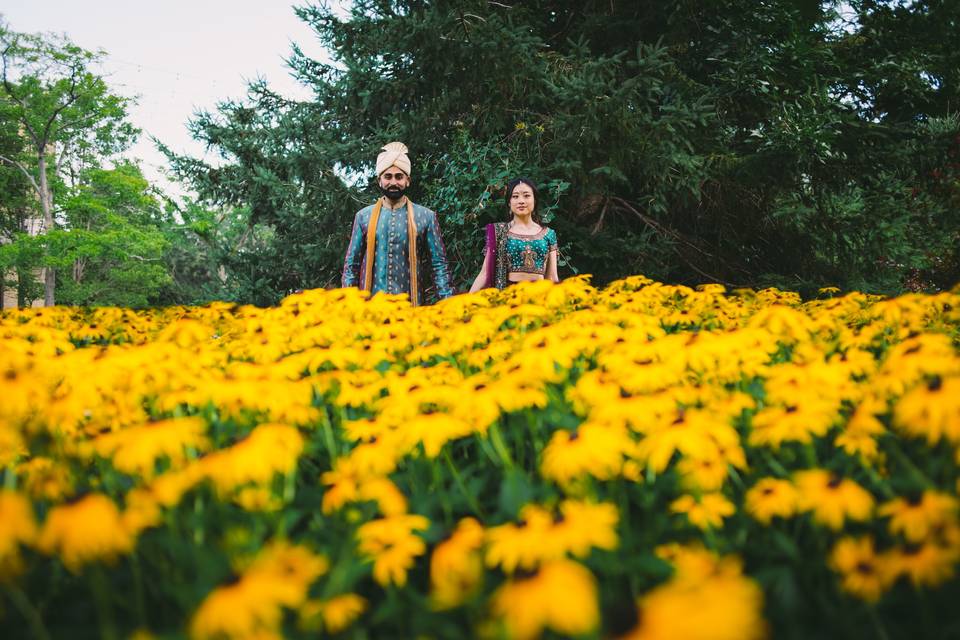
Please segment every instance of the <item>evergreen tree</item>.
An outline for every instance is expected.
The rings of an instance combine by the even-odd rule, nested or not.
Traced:
[[[956,22],[957,3],[780,1],[762,6],[742,0],[605,1],[360,0],[345,18],[322,4],[296,9],[332,53],[331,65],[312,60],[295,48],[289,64],[316,97],[303,103],[288,102],[257,82],[245,100],[227,102],[191,123],[197,137],[221,153],[226,164],[216,167],[171,154],[174,168],[209,204],[245,208],[263,243],[258,252],[239,257],[229,270],[239,298],[266,303],[300,287],[336,284],[353,213],[377,195],[370,187],[373,159],[382,143],[399,138],[413,150],[414,198],[439,211],[456,282],[463,289],[479,268],[483,224],[506,217],[501,191],[508,178],[525,173],[542,184],[547,221],[558,230],[563,256],[560,275],[590,271],[599,283],[634,272],[685,283],[717,281],[733,285],[779,285],[811,292],[824,283],[895,292],[919,274],[941,270],[956,241],[955,175],[931,186],[932,171],[949,167],[958,127],[948,105],[957,103],[956,72],[960,51],[942,25]],[[933,37],[910,38],[928,27]]]

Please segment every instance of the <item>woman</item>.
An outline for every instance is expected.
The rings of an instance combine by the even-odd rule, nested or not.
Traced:
[[[471,293],[487,287],[502,289],[515,282],[540,280],[546,278],[558,283],[557,266],[557,239],[554,231],[542,225],[538,211],[539,197],[538,191],[533,182],[525,178],[516,178],[507,185],[506,200],[511,216],[510,222],[492,223],[486,226],[486,248],[483,266],[470,289]]]

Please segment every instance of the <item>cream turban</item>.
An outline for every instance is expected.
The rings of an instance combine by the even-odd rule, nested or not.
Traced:
[[[411,163],[407,155],[408,149],[402,142],[392,142],[382,147],[383,151],[378,155],[376,163],[376,172],[378,177],[387,169],[392,166],[396,166],[402,170],[409,176],[411,175]]]

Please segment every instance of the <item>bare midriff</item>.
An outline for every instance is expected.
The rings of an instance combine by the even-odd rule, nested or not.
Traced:
[[[511,282],[515,282],[536,281],[541,280],[545,277],[541,274],[518,272],[510,272],[507,279]]]

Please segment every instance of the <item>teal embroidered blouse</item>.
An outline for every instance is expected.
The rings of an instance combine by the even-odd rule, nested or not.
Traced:
[[[531,235],[518,234],[512,231],[507,231],[504,246],[507,256],[509,272],[516,272],[546,275],[547,259],[549,252],[557,250],[557,237],[553,229],[542,227],[538,233]]]
[[[485,286],[503,289],[511,284],[508,278],[510,273],[520,272],[537,274],[546,277],[547,259],[550,252],[558,250],[557,235],[552,229],[543,226],[537,234],[525,235],[511,232],[509,222],[490,223],[486,227],[485,263],[487,267]]]

